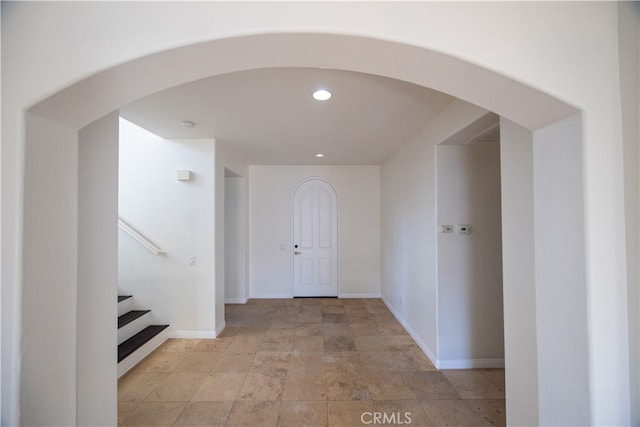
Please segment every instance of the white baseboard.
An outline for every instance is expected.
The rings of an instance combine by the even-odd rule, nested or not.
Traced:
[[[248,300],[247,298],[225,298],[225,304],[246,304]]]
[[[436,368],[438,368],[437,363],[437,359],[435,355],[422,339],[418,335],[408,324],[389,302],[386,298],[382,297],[383,301],[387,307],[392,313],[396,319],[400,322],[405,329],[414,340]]]
[[[359,298],[363,299],[374,298],[380,298],[382,294],[378,293],[340,293],[338,298]]]
[[[216,331],[173,331],[169,333],[169,338],[193,339],[203,339],[214,338],[217,336]]]
[[[290,299],[296,297],[292,294],[252,294],[250,299]],[[338,298],[381,298],[381,293],[339,293]],[[229,302],[229,300],[225,299],[225,303]]]
[[[290,299],[294,297],[292,293],[289,293],[285,294],[252,294],[249,299]]]
[[[491,368],[504,368],[505,364],[503,359],[459,359],[457,360],[439,360],[437,366],[438,369],[446,370],[449,369],[468,369]]]
[[[437,369],[447,370],[448,369],[468,369],[491,368],[504,368],[505,364],[504,359],[468,359],[446,360],[438,360],[436,356],[399,314],[388,301],[384,296],[383,300],[385,304],[396,318],[402,325],[426,355]]]
[[[224,320],[221,324],[216,327],[215,335],[214,338],[215,338],[220,335],[225,328],[226,327],[226,323]]]

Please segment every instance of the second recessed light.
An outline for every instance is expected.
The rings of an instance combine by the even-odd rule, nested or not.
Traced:
[[[331,98],[333,94],[329,91],[324,89],[320,89],[315,91],[312,95],[314,99],[321,101],[325,101]]]

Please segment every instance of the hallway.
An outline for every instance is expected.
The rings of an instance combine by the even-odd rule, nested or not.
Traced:
[[[252,300],[243,305],[226,305],[226,328],[218,339],[171,339],[118,381],[118,425],[189,426],[346,426],[379,425],[446,426],[505,425],[504,370],[494,369],[437,371],[380,299],[270,299]]]

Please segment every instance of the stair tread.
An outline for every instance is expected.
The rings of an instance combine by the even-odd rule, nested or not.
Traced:
[[[169,326],[170,325],[151,325],[125,341],[118,346],[118,363],[120,362],[133,353]]]
[[[122,328],[124,326],[147,313],[148,313],[152,310],[132,310],[118,317],[118,328]]]
[[[132,295],[118,295],[118,302],[121,302],[127,299],[132,297]]]

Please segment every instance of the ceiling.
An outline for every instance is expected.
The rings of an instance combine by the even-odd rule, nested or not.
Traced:
[[[451,102],[453,98],[442,93],[402,81],[357,72],[306,68],[271,68],[232,73],[208,78],[172,88],[143,98],[121,108],[122,117],[166,139],[191,138],[213,138],[245,154],[250,164],[285,165],[330,164],[335,165],[379,165],[390,155]],[[329,101],[315,101],[311,95],[318,88],[327,88],[334,95]],[[196,124],[193,128],[184,127],[181,123],[186,120]],[[320,160],[313,156],[318,152],[326,156]]]

